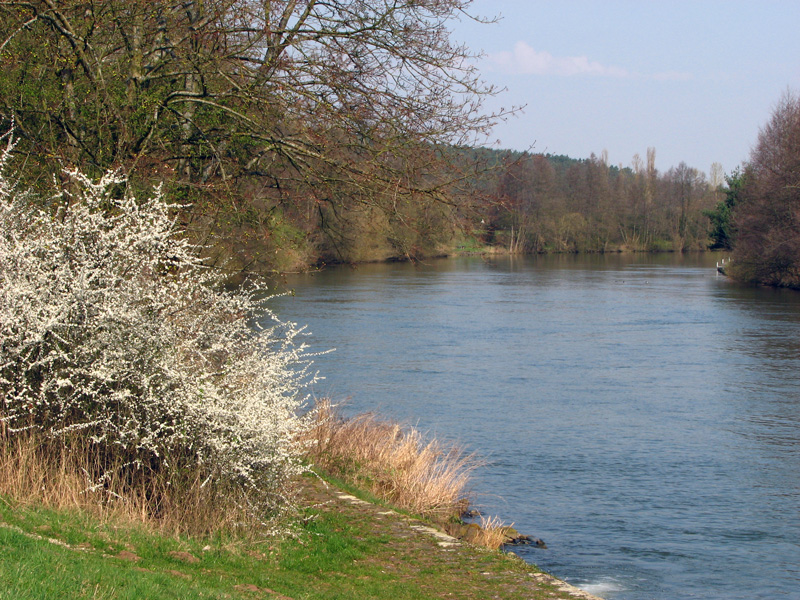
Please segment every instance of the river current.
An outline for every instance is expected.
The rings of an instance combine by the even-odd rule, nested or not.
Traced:
[[[554,575],[609,600],[702,598],[707,599],[800,598],[800,292],[742,287],[717,274],[714,255],[613,255],[442,259],[419,265],[387,264],[337,268],[283,282],[295,295],[272,299],[270,307],[283,319],[309,325],[311,350],[337,349],[315,359],[315,367],[325,379],[315,385],[314,393],[343,404],[346,415],[370,410],[410,423],[440,438],[456,441],[488,460],[474,477],[475,503],[487,514],[496,514],[520,531],[543,538],[549,548],[518,547],[514,551]]]

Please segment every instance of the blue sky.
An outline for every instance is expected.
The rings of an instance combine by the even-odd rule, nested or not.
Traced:
[[[508,90],[486,106],[527,105],[523,113],[496,127],[492,139],[499,139],[501,148],[527,149],[582,158],[607,150],[610,164],[629,166],[635,152],[644,158],[648,147],[656,148],[656,166],[663,171],[682,162],[708,173],[713,162],[719,162],[727,174],[747,158],[759,132],[786,89],[800,91],[800,1],[723,2],[719,1],[509,0],[474,0],[471,13],[486,16],[503,16],[497,24],[484,25],[465,20],[454,25],[453,39],[467,44],[473,51],[486,53],[479,66],[485,80]]]

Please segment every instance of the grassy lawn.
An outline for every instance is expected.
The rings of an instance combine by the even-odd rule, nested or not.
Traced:
[[[439,547],[433,537],[413,530],[411,518],[375,505],[344,500],[318,481],[306,482],[307,509],[301,518],[296,537],[255,539],[251,536],[192,538],[163,535],[135,526],[101,522],[79,511],[54,511],[34,506],[21,507],[0,499],[0,600],[55,599],[162,599],[195,598],[356,599],[499,598],[506,599],[570,597],[534,569],[513,556],[463,545],[449,550]]]

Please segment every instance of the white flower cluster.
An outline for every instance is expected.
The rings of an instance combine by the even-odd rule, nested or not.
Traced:
[[[78,433],[104,452],[140,469],[174,468],[177,463],[205,465],[210,480],[221,480],[280,497],[286,479],[301,470],[296,440],[306,421],[299,416],[310,363],[294,323],[282,323],[260,304],[265,291],[258,285],[232,292],[223,290],[221,276],[201,264],[195,248],[182,238],[159,189],[152,198],[140,201],[125,191],[124,179],[109,173],[95,183],[77,171],[69,173],[78,192],[61,193],[61,208],[54,212],[42,209],[27,195],[16,191],[5,174],[0,174],[0,427],[8,435],[33,429],[51,439]],[[274,326],[254,331],[252,323],[255,314],[272,316]],[[4,166],[12,149],[9,137],[0,162]]]

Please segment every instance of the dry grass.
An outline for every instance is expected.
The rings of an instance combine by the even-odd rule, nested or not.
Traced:
[[[174,533],[201,534],[236,529],[248,531],[260,529],[252,511],[247,510],[247,500],[235,490],[221,490],[213,485],[203,485],[206,475],[199,470],[187,471],[180,482],[156,475],[132,476],[134,470],[126,465],[109,466],[105,461],[99,469],[101,460],[84,440],[76,439],[61,442],[45,441],[34,435],[16,435],[10,438],[0,438],[0,495],[16,503],[42,505],[56,509],[76,509],[85,510],[102,519],[144,524],[153,529]],[[98,472],[112,473],[100,482],[89,474]]]
[[[501,548],[508,540],[507,530],[514,525],[506,526],[505,523],[495,516],[487,518],[480,516],[480,529],[477,533],[472,543],[495,550]]]
[[[316,408],[316,423],[311,432],[309,457],[319,467],[368,490],[375,495],[399,507],[427,516],[442,518],[459,515],[463,508],[470,474],[480,463],[473,454],[466,454],[457,447],[444,445],[436,440],[426,440],[418,430],[389,421],[381,420],[371,413],[361,415],[351,419],[343,419],[328,401],[320,401]]]

